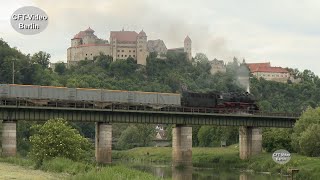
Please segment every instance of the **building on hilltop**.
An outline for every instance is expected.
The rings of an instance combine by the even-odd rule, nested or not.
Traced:
[[[210,73],[213,74],[220,72],[225,73],[226,71],[226,67],[223,60],[218,60],[215,58],[214,60],[210,61],[211,68]]]
[[[187,54],[188,61],[189,59],[191,62],[192,56],[192,42],[189,36],[187,36],[184,40],[184,47],[174,48],[169,49],[166,51],[170,52],[185,53]]]
[[[114,60],[119,59],[126,59],[130,57],[131,57],[137,60],[137,63],[142,65],[146,65],[147,49],[147,38],[146,33],[142,30],[139,34],[134,31],[127,31],[121,30],[123,31],[112,31],[110,32],[111,56],[112,56]]]
[[[146,65],[146,59],[150,52],[156,52],[159,54],[167,54],[167,49],[165,44],[161,39],[155,40],[150,40],[148,41],[146,33],[143,30],[138,33],[134,31],[110,31],[110,43],[106,40],[100,39],[95,35],[93,30],[89,27],[86,31],[81,31],[77,34],[71,39],[71,46],[67,50],[67,61],[68,65],[72,65],[76,63],[81,60],[93,60],[93,58],[101,53],[112,56],[114,61],[117,59],[126,59],[131,57],[137,61],[137,64]],[[189,59],[191,60],[192,56],[191,51],[191,39],[187,36],[184,42],[184,46],[181,51],[187,53]]]
[[[159,40],[148,40],[147,44],[147,48],[148,52],[156,52],[160,55],[166,54],[167,52],[167,48],[163,40],[157,39]]]
[[[261,77],[267,80],[282,82],[286,83],[289,78],[290,78],[290,74],[289,71],[281,67],[272,67],[270,63],[270,62],[266,63],[246,63],[250,71],[255,77],[259,78]]]
[[[101,52],[105,54],[110,54],[110,45],[107,40],[103,40],[96,37],[98,36],[94,35],[94,31],[89,27],[86,31],[81,31],[77,34],[71,39],[71,45],[72,46],[67,49],[67,61],[68,65],[72,65],[81,60],[86,60],[84,59],[93,60],[93,56],[98,56]]]

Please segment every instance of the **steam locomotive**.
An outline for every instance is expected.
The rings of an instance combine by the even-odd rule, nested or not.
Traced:
[[[231,110],[234,111],[242,111],[251,112],[258,111],[259,109],[256,103],[256,101],[253,95],[247,92],[243,93],[238,93],[234,92],[228,93],[210,92],[206,93],[198,93],[187,91],[182,91],[181,105],[185,107],[191,107],[208,108],[212,108],[216,110],[216,112],[223,112]]]

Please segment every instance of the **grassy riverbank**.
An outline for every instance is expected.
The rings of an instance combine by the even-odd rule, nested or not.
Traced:
[[[0,158],[0,165],[6,166],[6,162],[8,167],[16,167],[17,170],[11,173],[10,176],[12,178],[21,179],[21,172],[29,171],[32,172],[37,172],[32,179],[38,179],[37,174],[47,175],[42,177],[51,177],[48,179],[74,179],[78,180],[85,179],[93,179],[91,180],[100,179],[113,179],[122,180],[133,179],[152,180],[159,179],[151,174],[132,169],[124,166],[119,165],[115,165],[109,166],[104,167],[93,164],[81,162],[75,162],[71,160],[63,158],[56,158],[49,161],[45,161],[39,168],[35,169],[35,163],[28,159],[17,157],[11,157],[7,158]]]
[[[290,162],[284,165],[277,164],[271,159],[272,153],[264,153],[255,156],[245,161],[240,160],[238,148],[235,144],[226,148],[201,148],[197,147],[193,148],[193,165],[200,167],[213,167],[217,168],[220,167],[224,168],[228,167],[233,168],[248,169],[253,170],[259,172],[269,172],[277,174],[279,173],[283,174],[287,174],[287,169],[292,168],[299,169],[299,173],[295,176],[299,179],[303,179],[305,180],[312,179],[318,179],[320,176],[320,158],[302,156],[297,154],[293,154]],[[142,161],[160,162],[165,163],[171,163],[172,151],[171,147],[143,147],[139,148],[136,148],[124,151],[113,151],[113,159],[125,160]]]
[[[199,167],[203,166],[208,167],[215,167],[220,166],[227,167],[231,165],[233,167],[240,165],[241,161],[238,154],[238,147],[234,145],[227,148],[212,148],[196,147],[192,149],[192,160],[194,165]],[[113,159],[118,160],[143,161],[157,162],[166,163],[171,163],[172,155],[172,147],[139,147],[141,148],[136,148],[124,151],[113,151]]]
[[[274,163],[274,162],[271,157],[273,155],[270,153],[264,153],[253,157],[246,162],[244,167],[260,172],[263,171],[268,171],[273,173],[277,173],[286,174],[288,169],[292,168],[293,169],[298,169],[299,173],[296,174],[296,178],[299,179],[307,180],[312,179],[316,180],[319,179],[320,175],[320,158],[318,157],[308,157],[296,154],[291,154],[291,159],[287,164],[283,165],[278,164]]]

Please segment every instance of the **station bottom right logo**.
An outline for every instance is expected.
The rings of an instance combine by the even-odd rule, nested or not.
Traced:
[[[272,154],[272,158],[276,163],[281,164],[285,164],[289,162],[291,158],[291,156],[290,152],[286,151],[288,150],[281,149],[276,151]]]

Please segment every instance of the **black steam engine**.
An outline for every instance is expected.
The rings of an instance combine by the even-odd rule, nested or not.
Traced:
[[[216,112],[235,111],[254,112],[259,110],[258,106],[256,104],[255,99],[252,94],[248,93],[249,92],[241,93],[224,93],[214,92],[202,93],[198,93],[187,91],[183,91],[182,94],[181,102],[182,106],[187,107],[191,107],[210,108],[214,109]]]

